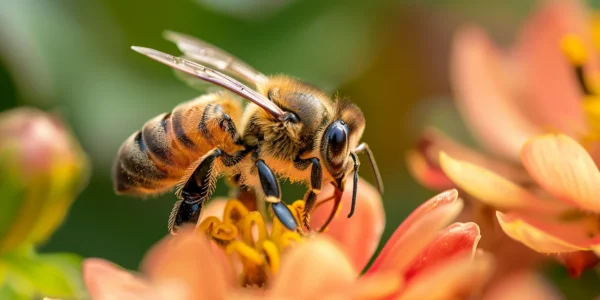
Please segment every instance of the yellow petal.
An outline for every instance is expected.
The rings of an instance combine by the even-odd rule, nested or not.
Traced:
[[[443,170],[452,180],[455,184],[468,193],[489,205],[500,210],[507,211],[517,211],[535,214],[545,214],[556,215],[568,209],[558,201],[542,200],[514,183],[488,170],[473,164],[467,162],[456,160],[442,152],[440,155],[440,163]]]
[[[521,158],[526,169],[537,182],[556,197],[583,209],[595,212],[600,212],[600,172],[591,157],[583,147],[570,137],[560,134],[549,134],[534,138],[524,145],[521,152]]]
[[[509,214],[503,214],[497,211],[497,217],[500,225],[504,232],[510,237],[541,253],[551,253],[568,252],[582,250],[586,249],[572,244],[571,244],[537,228],[529,224],[523,220],[512,216]]]

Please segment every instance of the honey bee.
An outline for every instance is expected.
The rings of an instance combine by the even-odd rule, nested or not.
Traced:
[[[380,193],[384,193],[382,182],[373,154],[366,143],[359,143],[365,127],[365,119],[360,109],[349,101],[330,98],[325,92],[287,76],[267,77],[225,51],[198,39],[179,33],[167,32],[165,37],[176,44],[183,53],[183,57],[177,57],[149,48],[131,47],[136,51],[181,72],[221,87],[226,90],[204,95],[175,107],[172,112],[159,115],[144,124],[142,129],[131,135],[120,147],[113,169],[113,182],[116,193],[142,196],[159,194],[174,189],[178,199],[169,218],[169,229],[173,234],[185,223],[197,223],[204,203],[211,198],[218,176],[233,177],[239,186],[254,188],[258,196],[270,203],[275,216],[289,229],[301,231],[302,226],[313,232],[309,224],[310,215],[316,205],[316,199],[325,183],[335,186],[333,196],[321,201],[334,201],[334,207],[326,222],[317,231],[322,231],[329,225],[339,206],[347,177],[352,175],[354,185],[350,218],[355,210],[359,166],[358,153],[365,152],[371,165]],[[309,188],[304,197],[305,205],[300,227],[287,206],[282,202],[278,177],[307,184]],[[240,97],[250,101],[244,109]],[[237,78],[251,84],[252,88],[231,77]]]

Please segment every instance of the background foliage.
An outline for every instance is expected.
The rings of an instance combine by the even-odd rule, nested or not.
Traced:
[[[175,78],[169,69],[129,50],[130,45],[142,45],[177,54],[176,47],[161,38],[162,30],[169,29],[194,35],[230,51],[266,74],[283,73],[297,77],[353,100],[362,108],[368,121],[364,138],[375,152],[386,185],[385,204],[387,219],[385,239],[413,208],[434,194],[415,183],[408,175],[403,157],[424,124],[434,123],[464,141],[470,141],[452,105],[447,73],[449,48],[453,30],[463,22],[477,22],[490,30],[499,41],[510,42],[515,29],[532,7],[533,1],[458,0],[401,1],[291,0],[222,0],[128,1],[106,0],[71,1],[0,0],[0,109],[23,105],[30,105],[58,112],[72,127],[92,161],[93,171],[89,186],[75,203],[65,223],[43,248],[42,252],[74,252],[85,257],[103,257],[135,270],[146,249],[166,234],[166,221],[175,198],[171,195],[145,200],[115,196],[109,174],[112,161],[120,144],[147,120],[199,94]],[[548,272],[567,294],[588,299],[600,293],[597,274],[587,272],[581,281],[565,281],[566,273],[561,267],[550,267]],[[302,187],[284,186],[285,201],[291,202],[302,195]],[[225,186],[221,184],[216,195],[226,195]]]

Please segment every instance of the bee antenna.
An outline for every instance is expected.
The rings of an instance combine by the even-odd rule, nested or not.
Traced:
[[[355,153],[366,152],[373,175],[377,185],[378,190],[381,195],[383,195],[384,191],[384,186],[375,158],[371,150],[368,145],[369,144],[364,143],[362,143],[355,149]]]
[[[354,163],[353,178],[353,187],[352,196],[351,209],[349,215],[348,213],[348,218],[352,217],[354,213],[356,204],[357,191],[358,187],[358,176],[359,166],[360,164],[357,157],[355,153],[350,154],[352,158]]]

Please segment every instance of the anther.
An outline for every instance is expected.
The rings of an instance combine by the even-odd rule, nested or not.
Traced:
[[[586,78],[584,69],[584,65],[588,59],[588,55],[584,44],[582,40],[577,36],[573,34],[569,34],[564,37],[561,42],[561,47],[563,52],[567,57],[573,66],[575,71],[576,76],[582,91],[586,95],[592,95],[593,91],[588,84]]]
[[[231,200],[226,202],[227,203],[224,209],[223,216],[223,222],[226,223],[238,224],[247,214],[248,216],[249,211],[243,203],[238,200]]]
[[[254,211],[247,214],[241,222],[242,236],[244,242],[249,245],[262,245],[264,241],[268,239],[267,230],[262,216],[258,211]],[[253,233],[253,225],[257,225],[256,226],[258,233],[258,237],[255,243]]]

